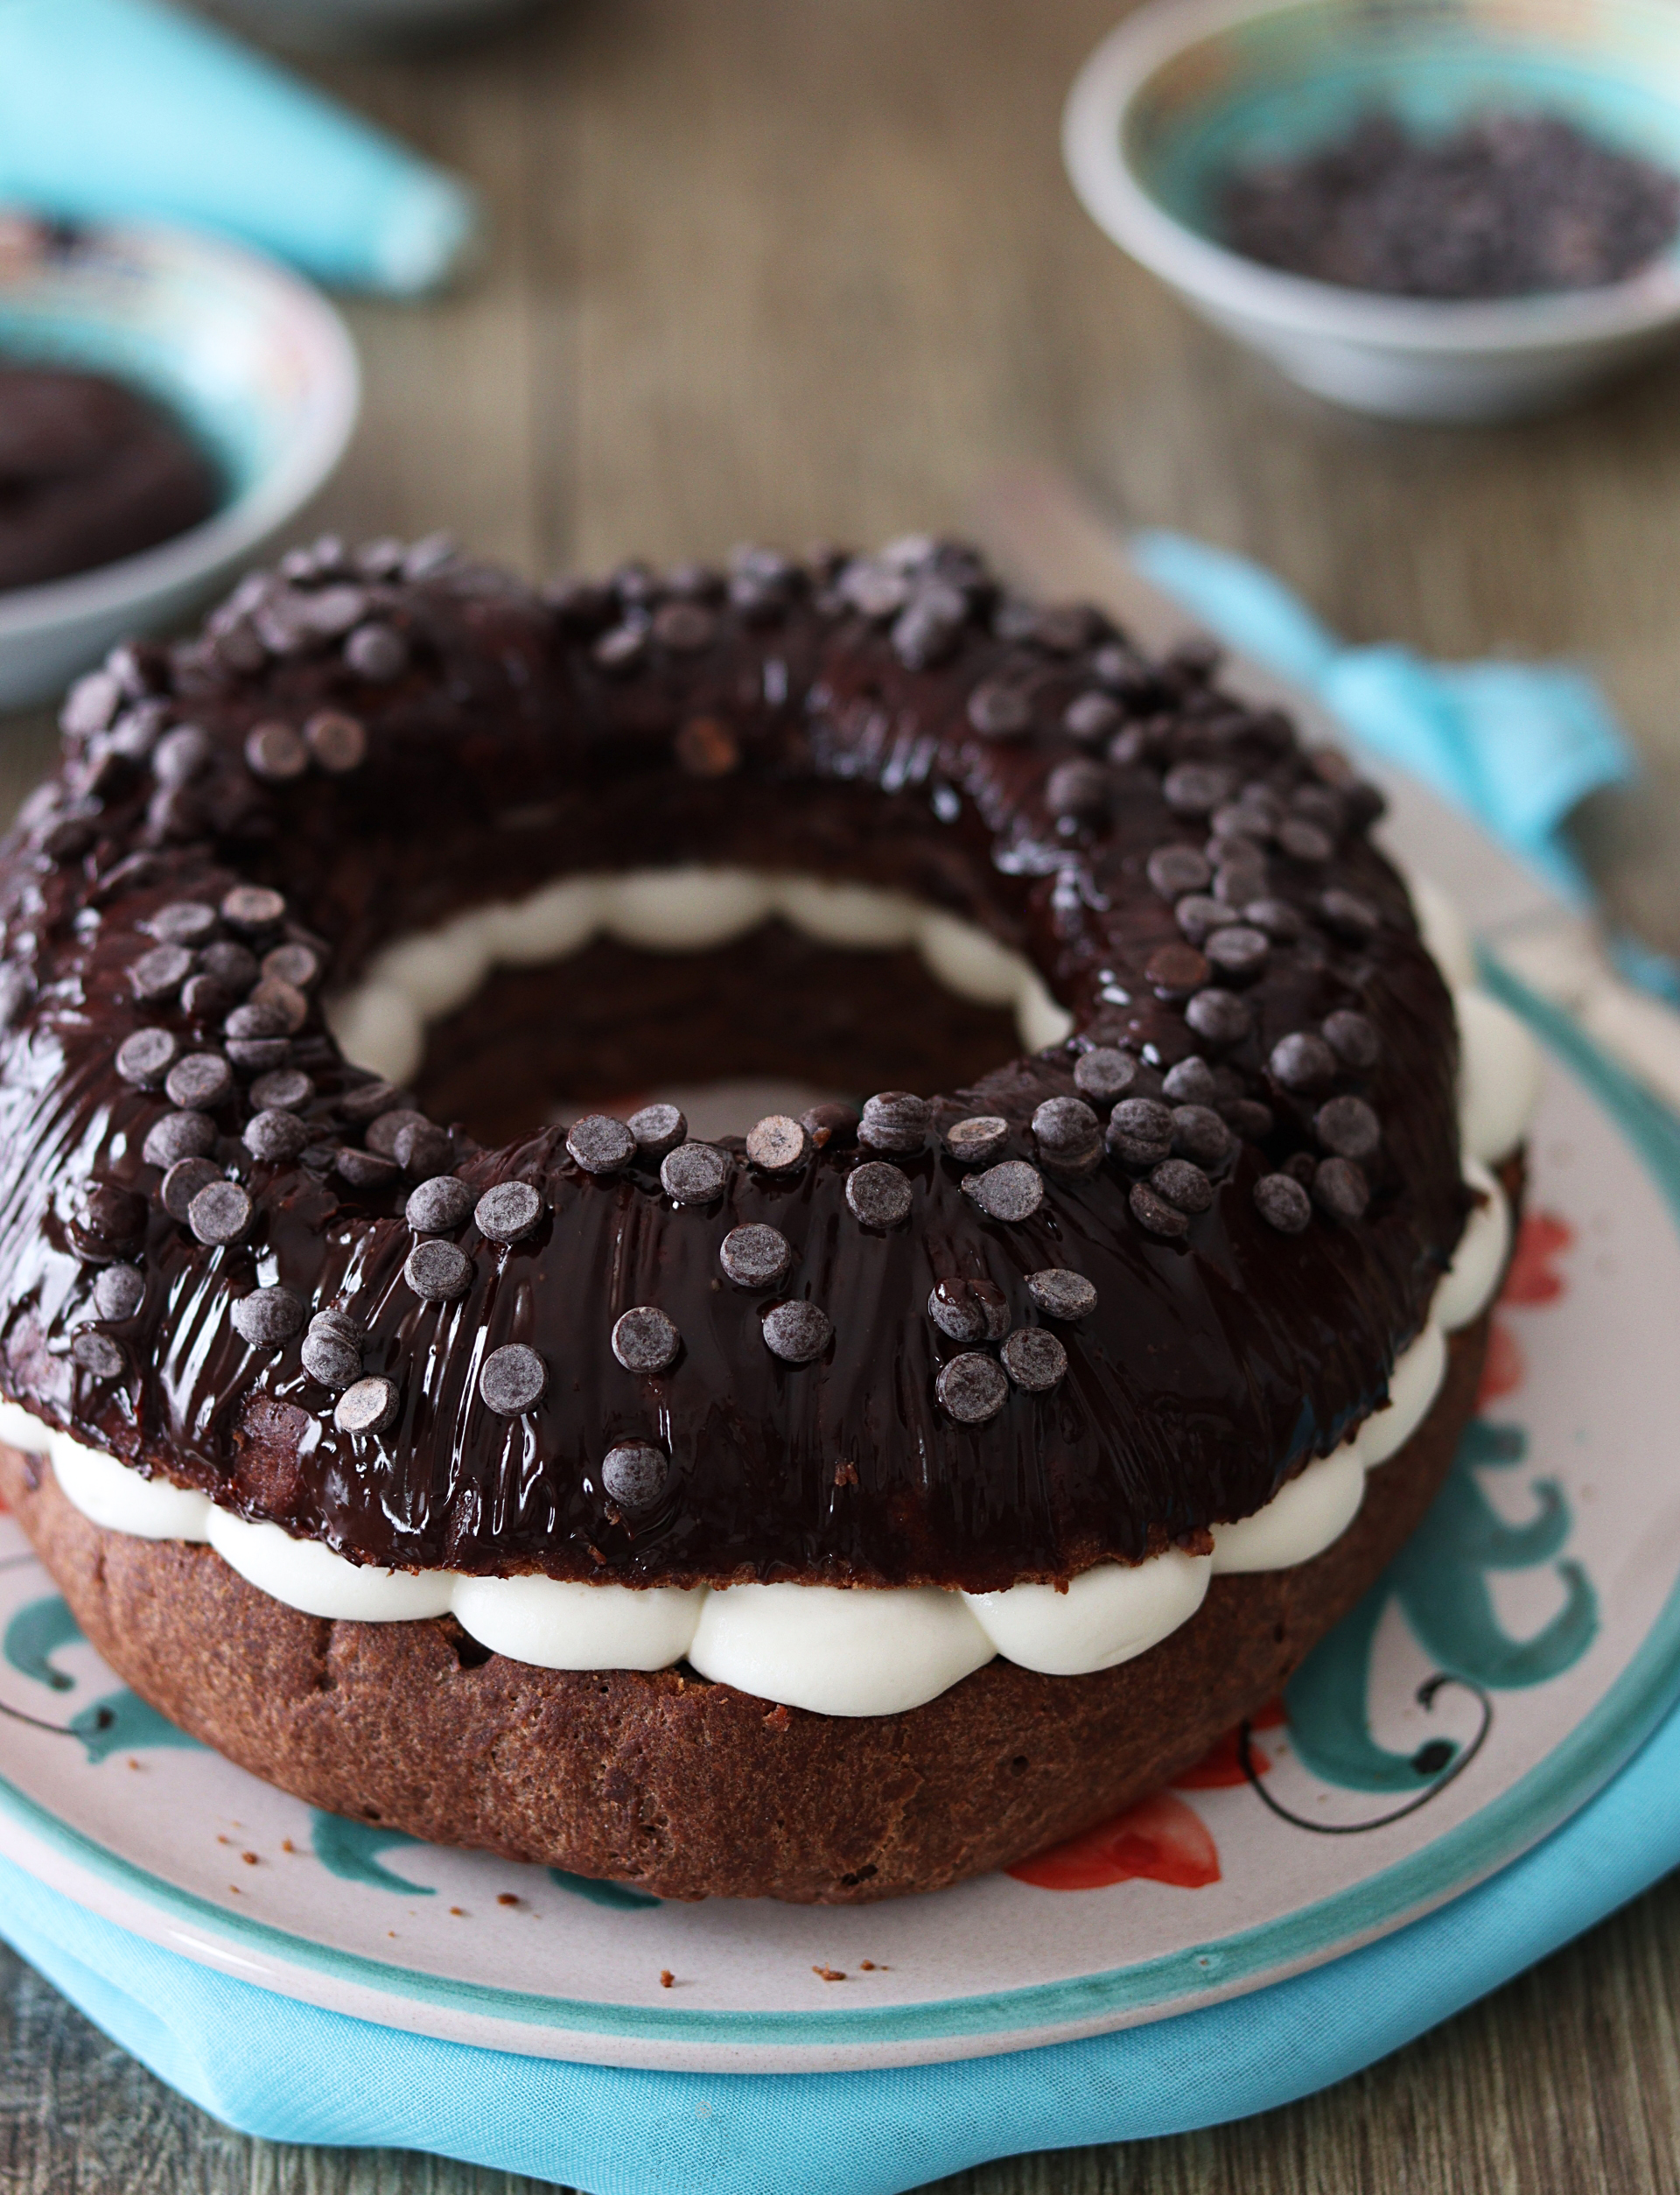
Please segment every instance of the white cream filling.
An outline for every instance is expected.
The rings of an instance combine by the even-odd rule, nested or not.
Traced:
[[[396,1622],[452,1613],[473,1639],[511,1659],[556,1669],[659,1669],[686,1659],[702,1676],[771,1701],[843,1716],[901,1713],[938,1695],[997,1654],[1042,1674],[1087,1674],[1142,1654],[1194,1616],[1214,1574],[1296,1567],[1329,1546],[1358,1512],[1365,1473],[1397,1452],[1429,1411],[1446,1372],[1446,1336],[1480,1315],[1502,1273],[1511,1234],[1508,1206],[1488,1165],[1516,1147],[1538,1095],[1538,1054],[1522,1025],[1472,984],[1474,971],[1461,922],[1438,890],[1414,886],[1426,940],[1454,985],[1462,1038],[1461,1105],[1467,1182],[1483,1193],[1420,1335],[1395,1364],[1388,1402],[1334,1453],[1307,1466],[1250,1518],[1214,1526],[1211,1558],[1171,1550],[1140,1565],[1101,1564],[1061,1589],[1032,1583],[975,1595],[927,1588],[875,1590],[790,1584],[688,1590],[377,1569],[216,1507],[204,1496],[140,1474],[46,1427],[16,1404],[0,1403],[0,1441],[50,1457],[65,1495],[96,1525],[143,1538],[206,1541],[248,1581],[284,1603],[326,1620]],[[1027,963],[977,928],[875,887],[698,868],[564,880],[516,903],[478,912],[385,950],[358,988],[335,1002],[332,1023],[348,1055],[398,1082],[416,1065],[426,1023],[466,1002],[494,964],[542,962],[577,950],[599,930],[655,950],[697,950],[745,933],[773,913],[822,941],[881,950],[915,944],[934,977],[961,995],[1012,1007],[1029,1048],[1060,1041],[1070,1023]]]

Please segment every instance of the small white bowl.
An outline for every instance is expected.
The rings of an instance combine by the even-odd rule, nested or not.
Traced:
[[[155,548],[66,579],[0,593],[0,708],[17,708],[53,697],[122,636],[160,628],[194,607],[287,524],[331,474],[346,445],[360,408],[360,370],[348,330],[326,300],[301,279],[244,249],[188,232],[150,226],[90,228],[64,239],[24,219],[0,221],[0,355],[86,368],[136,384],[164,403],[211,456],[226,482],[226,498],[213,517]]]
[[[1220,176],[1246,161],[1292,157],[1340,136],[1361,113],[1382,105],[1422,130],[1438,130],[1492,106],[1559,113],[1628,149],[1680,172],[1680,8],[1659,0],[1455,0],[1452,7],[1372,5],[1369,0],[1152,0],[1096,48],[1074,84],[1063,116],[1063,156],[1076,193],[1097,224],[1208,321],[1267,357],[1297,383],[1359,411],[1462,424],[1545,411],[1673,339],[1680,325],[1680,251],[1670,250],[1631,280],[1592,290],[1477,304],[1395,298],[1291,276],[1240,256],[1215,240],[1214,193]]]

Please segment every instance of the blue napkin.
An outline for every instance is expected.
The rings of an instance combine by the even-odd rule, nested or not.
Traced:
[[[0,202],[85,222],[152,217],[220,231],[262,248],[327,283],[397,293],[424,291],[448,276],[476,232],[476,205],[468,188],[210,25],[155,0],[0,0]]]

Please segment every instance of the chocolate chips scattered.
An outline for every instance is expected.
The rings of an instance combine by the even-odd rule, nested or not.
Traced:
[[[961,1424],[976,1425],[988,1421],[1002,1409],[1008,1394],[1008,1379],[1001,1365],[992,1357],[976,1352],[966,1352],[948,1361],[938,1375],[935,1388],[937,1401],[947,1414]]]
[[[296,1069],[284,1069],[261,1076],[251,1086],[249,1095],[252,1105],[261,1110],[295,1111],[308,1104],[314,1095],[315,1085],[308,1075]]]
[[[220,911],[223,920],[234,928],[250,934],[259,934],[277,925],[285,916],[286,902],[282,894],[266,887],[245,885],[232,887],[220,902]]]
[[[200,945],[210,936],[219,924],[215,908],[199,901],[177,901],[160,908],[141,927],[158,942],[191,946]]]
[[[623,1313],[612,1329],[611,1344],[614,1357],[626,1370],[640,1373],[656,1373],[674,1364],[681,1347],[681,1335],[672,1321],[657,1307],[638,1306]]]
[[[802,1122],[785,1115],[770,1115],[759,1119],[745,1138],[747,1160],[764,1170],[780,1173],[794,1171],[805,1163],[812,1154],[811,1138]]]
[[[1292,1091],[1305,1092],[1322,1086],[1333,1079],[1337,1070],[1337,1057],[1328,1043],[1311,1032],[1293,1032],[1282,1038],[1273,1048],[1268,1061],[1269,1070],[1278,1083]]]
[[[1177,1210],[1194,1217],[1210,1209],[1214,1200],[1214,1186],[1207,1173],[1200,1166],[1182,1158],[1171,1158],[1152,1168],[1147,1184],[1153,1192]]]
[[[247,1124],[241,1139],[252,1156],[266,1163],[286,1165],[299,1157],[312,1139],[308,1127],[293,1114],[277,1108],[256,1112]]]
[[[1325,1212],[1349,1223],[1362,1217],[1369,1203],[1370,1187],[1362,1168],[1347,1158],[1334,1156],[1322,1161],[1314,1171],[1311,1185],[1312,1200]]]
[[[1115,1106],[1106,1131],[1107,1147],[1123,1164],[1144,1169],[1162,1161],[1171,1154],[1174,1119],[1171,1108],[1155,1100],[1139,1098],[1124,1099]]]
[[[644,1159],[661,1158],[684,1141],[688,1132],[686,1119],[678,1107],[667,1104],[656,1104],[642,1108],[632,1115],[626,1125],[635,1140],[638,1155]]]
[[[1172,1116],[1172,1147],[1177,1158],[1190,1161],[1200,1168],[1217,1167],[1229,1156],[1235,1140],[1230,1128],[1218,1112],[1208,1106],[1191,1105],[1174,1106]]]
[[[1068,1371],[1068,1359],[1064,1345],[1056,1336],[1040,1327],[1018,1328],[1004,1343],[999,1355],[1011,1382],[1028,1392],[1045,1392],[1057,1385]]]
[[[831,1147],[837,1150],[855,1144],[860,1115],[856,1109],[842,1101],[824,1100],[812,1106],[801,1117],[802,1125],[810,1135],[814,1149],[820,1151]]]
[[[1073,1175],[1090,1171],[1101,1161],[1103,1129],[1094,1110],[1081,1098],[1063,1096],[1045,1100],[1036,1108],[1032,1125],[1042,1162],[1052,1170]]]
[[[360,720],[340,712],[318,712],[305,723],[303,738],[309,753],[318,766],[332,775],[350,773],[359,768],[367,756],[368,742],[366,729]]]
[[[847,1175],[844,1191],[850,1210],[861,1224],[879,1230],[896,1225],[909,1216],[914,1200],[910,1179],[898,1168],[886,1161],[867,1161]]]
[[[71,1358],[79,1369],[98,1380],[109,1381],[120,1378],[127,1367],[127,1355],[121,1344],[111,1337],[94,1329],[87,1329],[75,1335],[71,1345]]]
[[[1306,1190],[1287,1173],[1279,1172],[1264,1175],[1256,1182],[1253,1193],[1255,1204],[1262,1218],[1277,1231],[1291,1235],[1301,1233],[1310,1223],[1312,1207]]]
[[[670,1151],[661,1162],[660,1177],[662,1187],[677,1204],[698,1205],[711,1202],[722,1195],[729,1179],[729,1163],[726,1155],[710,1144],[688,1141]]]
[[[998,1116],[972,1116],[958,1121],[946,1130],[943,1140],[951,1156],[960,1163],[971,1166],[986,1164],[1004,1148],[1008,1139],[1009,1123]]]
[[[739,1287],[756,1289],[775,1286],[784,1279],[793,1266],[794,1253],[791,1244],[777,1229],[760,1223],[736,1227],[726,1235],[719,1249],[719,1261],[727,1277]]]
[[[610,1449],[601,1463],[601,1481],[604,1492],[623,1511],[634,1512],[650,1510],[663,1497],[671,1472],[668,1457],[658,1448],[645,1443],[625,1443]]]
[[[1314,1131],[1324,1149],[1340,1158],[1358,1161],[1372,1157],[1381,1142],[1381,1128],[1376,1114],[1365,1101],[1356,1097],[1345,1095],[1331,1098],[1320,1107],[1314,1118]]]
[[[794,1365],[813,1362],[827,1348],[833,1333],[832,1322],[817,1306],[802,1299],[774,1305],[762,1316],[762,1333],[766,1348],[780,1359]]]
[[[141,1271],[132,1264],[116,1263],[104,1266],[95,1278],[93,1301],[97,1316],[115,1323],[133,1316],[144,1300],[145,1283]]]
[[[506,1417],[520,1416],[535,1407],[546,1392],[549,1373],[542,1357],[533,1349],[522,1343],[508,1343],[492,1351],[485,1360],[479,1378],[479,1392],[486,1406],[495,1414]]]
[[[301,1359],[304,1371],[319,1384],[334,1390],[346,1390],[361,1377],[361,1350],[360,1341],[336,1326],[326,1324],[318,1315],[301,1345]]]
[[[1063,1268],[1048,1268],[1028,1275],[1026,1285],[1035,1304],[1046,1315],[1070,1323],[1084,1318],[1095,1309],[1098,1300],[1096,1287],[1084,1276]]]
[[[174,997],[192,971],[195,959],[191,950],[178,944],[162,944],[140,956],[129,968],[130,980],[136,999],[150,1003],[159,1003]]]
[[[416,1234],[439,1235],[451,1233],[462,1225],[473,1208],[473,1195],[466,1184],[452,1175],[441,1175],[423,1182],[410,1193],[405,1207],[405,1219]]]
[[[246,737],[243,752],[246,763],[252,775],[265,782],[278,784],[300,777],[309,767],[309,751],[293,726],[277,719],[257,724]]]
[[[255,1208],[248,1192],[237,1182],[222,1179],[204,1187],[192,1199],[187,1210],[187,1223],[198,1241],[210,1246],[228,1245],[243,1240],[255,1218]]]
[[[1144,978],[1165,999],[1184,999],[1207,983],[1211,971],[1209,962],[1201,952],[1187,943],[1172,942],[1156,948],[1144,964]]]
[[[142,1090],[159,1089],[179,1050],[178,1041],[169,1031],[155,1027],[144,1027],[134,1032],[120,1044],[116,1055],[116,1068],[120,1078]]]
[[[149,1209],[144,1197],[115,1183],[86,1179],[77,1186],[69,1231],[78,1252],[94,1261],[113,1258],[127,1246],[136,1242],[145,1228]]]
[[[1155,849],[1147,859],[1146,872],[1151,885],[1163,897],[1174,901],[1183,895],[1201,893],[1211,880],[1212,868],[1202,854],[1191,846],[1171,843]]]
[[[1030,1218],[1040,1208],[1044,1195],[1043,1179],[1032,1166],[1019,1161],[1004,1162],[963,1180],[963,1190],[988,1218],[1008,1224],[1017,1224]]]
[[[402,636],[388,625],[369,622],[358,627],[345,642],[344,655],[347,666],[360,677],[371,684],[387,684],[397,677],[408,665],[408,647]]]
[[[223,1103],[234,1091],[234,1076],[227,1062],[220,1054],[195,1053],[178,1060],[170,1069],[164,1083],[165,1093],[176,1106],[190,1109],[206,1109]]]
[[[1362,943],[1370,937],[1378,927],[1380,919],[1377,910],[1359,896],[1337,887],[1323,892],[1318,902],[1320,919],[1334,934],[1349,943]]]
[[[1264,932],[1249,925],[1228,925],[1214,930],[1204,939],[1202,950],[1215,970],[1228,979],[1240,979],[1255,976],[1264,964],[1271,943]]]
[[[337,1151],[333,1157],[333,1170],[349,1187],[369,1191],[383,1189],[399,1178],[400,1170],[395,1161],[369,1152],[346,1147]]]
[[[1137,1077],[1138,1062],[1130,1055],[1114,1048],[1096,1047],[1082,1055],[1074,1064],[1074,1080],[1081,1096],[1095,1105],[1110,1106],[1131,1087]]]
[[[169,1217],[186,1224],[193,1198],[205,1188],[224,1178],[221,1169],[207,1158],[189,1157],[172,1164],[164,1174],[159,1190],[160,1202]]]
[[[505,1245],[515,1243],[533,1234],[540,1222],[545,1207],[542,1195],[532,1183],[521,1180],[508,1180],[484,1192],[474,1207],[474,1223],[485,1238]]]
[[[1003,1289],[990,1280],[949,1278],[936,1281],[928,1301],[928,1315],[942,1333],[958,1343],[1001,1339],[1009,1330],[1011,1321],[1007,1298]]]
[[[1183,1237],[1188,1231],[1188,1217],[1145,1182],[1132,1183],[1129,1195],[1129,1203],[1133,1217],[1146,1231],[1161,1238],[1171,1239]]]
[[[466,1294],[472,1281],[473,1262],[458,1245],[435,1236],[429,1236],[415,1245],[405,1262],[402,1274],[411,1290],[424,1301],[443,1302],[456,1300]]]
[[[931,1112],[925,1099],[906,1091],[886,1091],[872,1096],[865,1101],[858,1131],[859,1140],[876,1149],[895,1154],[908,1154],[920,1150],[926,1142]]]
[[[1322,1024],[1323,1035],[1334,1055],[1345,1066],[1356,1069],[1368,1069],[1376,1064],[1379,1051],[1379,1041],[1375,1025],[1362,1012],[1342,1009],[1329,1013]]]
[[[625,1123],[611,1116],[592,1115],[576,1121],[567,1132],[566,1148],[578,1165],[591,1175],[603,1175],[613,1173],[626,1166],[636,1154],[636,1138]]]
[[[1185,1018],[1190,1028],[1209,1044],[1225,1048],[1241,1041],[1252,1027],[1252,1010],[1242,997],[1228,990],[1214,987],[1198,992],[1185,1006]]]
[[[351,1435],[372,1435],[388,1428],[396,1417],[401,1396],[396,1383],[388,1377],[374,1375],[359,1378],[342,1392],[334,1410],[334,1423],[340,1431]]]
[[[287,1287],[276,1285],[256,1288],[234,1302],[230,1315],[234,1329],[247,1343],[255,1348],[278,1348],[303,1328],[304,1311],[302,1297]]]
[[[218,1137],[215,1124],[207,1114],[193,1109],[164,1113],[150,1126],[143,1146],[142,1156],[145,1163],[167,1169],[184,1158],[205,1156],[214,1149]]]

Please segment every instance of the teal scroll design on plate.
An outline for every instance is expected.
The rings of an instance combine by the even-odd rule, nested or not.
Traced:
[[[1580,1562],[1560,1556],[1572,1521],[1563,1490],[1552,1480],[1533,1483],[1534,1515],[1522,1524],[1508,1525],[1488,1503],[1474,1478],[1476,1469],[1513,1468],[1528,1455],[1528,1435],[1520,1427],[1476,1420],[1467,1427],[1448,1478],[1422,1525],[1377,1584],[1308,1658],[1286,1689],[1292,1740],[1302,1764],[1324,1781],[1350,1790],[1431,1799],[1467,1765],[1492,1721],[1488,1693],[1545,1684],[1575,1664],[1589,1647],[1600,1627],[1597,1595]],[[1438,1666],[1417,1695],[1427,1709],[1449,1689],[1467,1689],[1482,1702],[1482,1728],[1466,1743],[1444,1736],[1427,1740],[1411,1754],[1393,1753],[1373,1740],[1367,1718],[1369,1674],[1376,1634],[1390,1602],[1397,1600],[1418,1641]],[[1564,1604],[1537,1634],[1523,1641],[1511,1637],[1500,1624],[1488,1582],[1489,1572],[1527,1569],[1551,1563],[1565,1593]]]
[[[52,1734],[74,1736],[84,1745],[89,1764],[97,1764],[116,1753],[129,1755],[148,1748],[196,1748],[198,1742],[174,1726],[130,1689],[123,1687],[81,1708],[66,1725],[50,1723],[11,1708],[0,1708],[10,1718]],[[7,1664],[18,1673],[55,1692],[74,1691],[76,1680],[54,1663],[52,1656],[66,1647],[83,1643],[84,1636],[63,1596],[52,1595],[25,1604],[8,1622],[0,1647]]]
[[[663,1901],[653,1895],[619,1883],[580,1876],[554,1868],[547,1869],[551,1881],[562,1890],[602,1907],[622,1911],[647,1909],[659,1906]]]
[[[312,1813],[312,1845],[316,1857],[330,1873],[346,1881],[412,1897],[435,1895],[435,1887],[414,1883],[382,1865],[377,1855],[389,1848],[422,1843],[422,1840],[398,1829],[318,1811]]]

